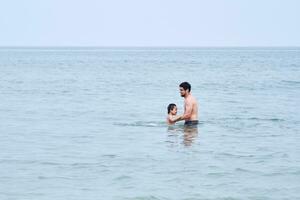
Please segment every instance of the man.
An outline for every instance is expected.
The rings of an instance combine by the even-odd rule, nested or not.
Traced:
[[[196,99],[192,96],[191,91],[191,86],[188,82],[184,82],[179,85],[179,88],[181,96],[182,97],[184,97],[184,114],[176,121],[185,120],[185,125],[189,126],[192,125],[197,125],[198,123],[198,104]]]

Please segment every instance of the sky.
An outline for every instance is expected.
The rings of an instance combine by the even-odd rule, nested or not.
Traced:
[[[216,46],[300,46],[300,0],[294,0],[28,0],[24,1],[16,0],[0,0],[0,46],[197,46],[201,47]]]

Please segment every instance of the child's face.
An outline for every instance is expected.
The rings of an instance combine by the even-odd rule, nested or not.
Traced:
[[[177,107],[176,106],[170,111],[172,115],[176,115],[177,113]]]

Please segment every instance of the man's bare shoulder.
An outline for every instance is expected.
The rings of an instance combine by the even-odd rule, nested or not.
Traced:
[[[193,100],[197,105],[197,100],[194,96],[193,99]]]
[[[195,102],[197,105],[197,100],[194,96],[190,96],[190,100],[189,101],[194,104]]]

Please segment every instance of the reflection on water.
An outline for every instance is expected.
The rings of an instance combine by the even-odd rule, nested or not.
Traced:
[[[181,137],[184,139],[180,143],[184,144],[184,146],[191,146],[197,137],[198,135],[198,125],[185,125],[181,124],[169,125],[169,126],[163,121],[135,121],[137,122],[121,123],[114,123],[114,125],[116,125],[124,127],[128,126],[131,127],[144,127],[148,128],[163,127],[168,127],[167,130],[169,138],[168,142],[173,143],[178,143],[174,141],[174,135],[177,138]]]
[[[169,136],[175,136],[179,134],[177,133],[183,133],[183,139],[182,144],[184,144],[186,146],[191,146],[193,142],[194,142],[198,135],[198,126],[185,126],[181,127],[175,126],[169,126],[167,132],[168,130]]]
[[[185,126],[184,129],[184,133],[183,138],[184,138],[183,142],[185,146],[190,146],[196,138],[198,134],[198,126]]]

